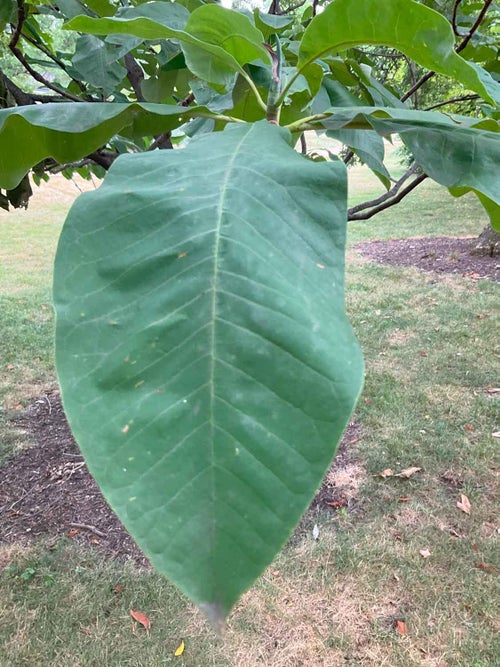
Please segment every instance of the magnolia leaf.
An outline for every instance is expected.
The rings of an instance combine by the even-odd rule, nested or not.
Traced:
[[[450,23],[444,16],[413,0],[384,0],[382,8],[379,0],[332,0],[324,10],[313,19],[305,31],[300,44],[298,71],[311,62],[333,51],[338,52],[363,44],[383,45],[397,49],[422,66],[460,81],[467,88],[476,92],[492,104],[500,88],[491,78],[485,83],[483,74],[455,52],[455,38]]]
[[[329,130],[352,129],[373,129],[383,136],[396,132],[409,147],[417,162],[427,174],[437,182],[449,188],[469,188],[481,193],[489,204],[488,212],[492,220],[498,220],[498,212],[500,205],[500,190],[498,183],[497,166],[500,162],[500,124],[494,120],[447,115],[435,112],[425,112],[406,109],[363,107],[354,107],[348,108],[337,108],[324,111],[328,116],[321,120],[316,121],[315,125]]]
[[[181,107],[174,105],[132,103],[128,104],[108,103],[51,103],[47,104],[0,109],[0,188],[12,189],[20,182],[30,168],[49,156],[61,163],[79,160],[100,147],[126,127],[130,127],[136,135],[149,136],[176,128],[198,113],[211,114],[205,107]]]
[[[136,621],[145,627],[146,630],[149,631],[151,626],[151,622],[148,616],[141,612],[130,609],[129,612],[131,617]]]
[[[211,83],[227,86],[236,72],[244,73],[243,65],[260,58],[269,63],[269,54],[262,44],[264,40],[261,32],[255,28],[247,17],[238,12],[223,8],[213,4],[201,6],[189,15],[186,9],[174,3],[152,2],[128,10],[118,17],[102,18],[78,17],[66,24],[65,28],[98,35],[119,34],[126,34],[150,40],[157,39],[178,39],[184,52],[187,66],[194,74]]]
[[[265,122],[231,125],[224,132],[196,137],[185,150],[126,155],[115,162],[101,187],[77,199],[64,225],[55,262],[54,294],[57,313],[56,356],[64,406],[77,441],[107,500],[155,567],[173,581],[217,623],[271,561],[311,501],[327,469],[360,392],[363,370],[359,347],[344,312],[344,254],[346,223],[346,167],[340,162],[313,163],[292,150],[288,131]]]

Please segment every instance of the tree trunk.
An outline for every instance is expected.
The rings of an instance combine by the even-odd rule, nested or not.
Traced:
[[[487,256],[500,256],[500,232],[495,231],[490,225],[487,225],[477,239],[474,244],[471,254]]]

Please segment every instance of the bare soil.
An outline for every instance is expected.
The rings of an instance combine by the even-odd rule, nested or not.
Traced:
[[[475,246],[478,238],[426,237],[394,240],[375,241],[359,243],[354,247],[365,257],[381,263],[400,266],[414,267],[427,272],[454,274],[474,280],[485,279],[500,281],[500,257],[472,255],[471,251]]]
[[[18,427],[30,435],[34,444],[6,461],[1,467],[0,504],[0,544],[27,543],[43,538],[56,539],[64,535],[78,542],[96,547],[112,557],[126,557],[146,565],[146,560],[105,500],[87,468],[69,429],[58,392],[43,394],[15,420]],[[310,513],[315,515],[322,511],[332,512],[353,507],[349,484],[336,486],[328,475],[311,506]],[[337,471],[352,462],[353,455],[350,447],[358,438],[359,426],[350,423],[332,468]],[[298,530],[304,532],[304,521]]]

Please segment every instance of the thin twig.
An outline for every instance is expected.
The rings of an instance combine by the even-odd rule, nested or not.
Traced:
[[[67,68],[64,62],[56,56],[48,49],[43,45],[24,33],[22,33],[22,37],[27,41],[33,46],[39,50],[56,64],[67,74]],[[71,80],[78,86],[83,93],[87,93],[85,85],[80,81],[70,76]],[[89,101],[92,101],[92,97],[88,96]]]
[[[344,163],[347,165],[351,161],[354,156],[354,152],[350,149],[348,149],[343,158]]]
[[[430,106],[425,108],[424,110],[427,111],[431,110],[445,106],[449,104],[461,102],[474,100],[479,99],[479,95],[475,94],[466,95],[459,97],[451,98],[447,100]]]
[[[304,155],[308,154],[307,153],[307,145],[306,138],[304,133],[303,132],[300,136],[301,152]]]
[[[88,524],[78,523],[73,522],[69,524],[72,527],[80,529],[87,530],[93,533],[102,538],[106,538],[108,536],[107,535],[93,526]]]

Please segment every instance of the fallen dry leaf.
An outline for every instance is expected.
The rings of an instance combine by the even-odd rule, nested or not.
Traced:
[[[178,647],[174,653],[174,656],[180,657],[184,652],[185,648],[185,645],[184,640],[181,640],[181,642]]]
[[[14,367],[12,364],[8,364],[7,366],[7,370],[10,371],[11,371],[15,368]]]
[[[419,551],[420,554],[424,559],[429,557],[431,554],[431,552],[427,549],[423,549]]]
[[[475,543],[474,542],[471,546],[471,547],[474,552],[478,552],[479,550],[478,545]]]
[[[131,609],[130,610],[130,614],[133,619],[145,627],[148,632],[151,626],[151,622],[150,619],[146,615],[139,611],[135,611]]]
[[[471,505],[469,499],[463,494],[461,494],[461,499],[456,504],[457,508],[458,508],[462,511],[467,514],[470,514],[471,510]]]
[[[408,630],[405,622],[401,620],[397,620],[396,628],[398,633],[401,635],[406,635],[408,634]]]
[[[419,467],[409,467],[396,474],[395,476],[401,478],[409,478],[416,473],[421,471],[422,469]]]
[[[426,351],[422,350],[419,351],[419,356],[423,357],[427,357],[428,355]]]
[[[497,568],[496,566],[492,564],[488,564],[484,562],[475,562],[475,567],[487,572],[494,572],[498,569]]]
[[[386,478],[394,475],[394,471],[392,469],[388,468],[377,474],[381,477],[384,478]]]
[[[114,588],[113,591],[115,594],[119,594],[125,591],[125,587],[126,586],[117,584]]]
[[[79,533],[79,529],[75,528],[74,528],[65,533],[68,538],[72,538],[75,536]]]
[[[397,499],[399,500],[397,501],[402,502],[407,502],[411,500],[411,497],[401,497]]]
[[[466,424],[465,426],[465,430],[471,432],[475,430],[475,427],[471,424]]]
[[[326,504],[332,507],[345,507],[343,506],[347,505],[347,501],[344,497],[344,499],[333,501],[327,501]]]

